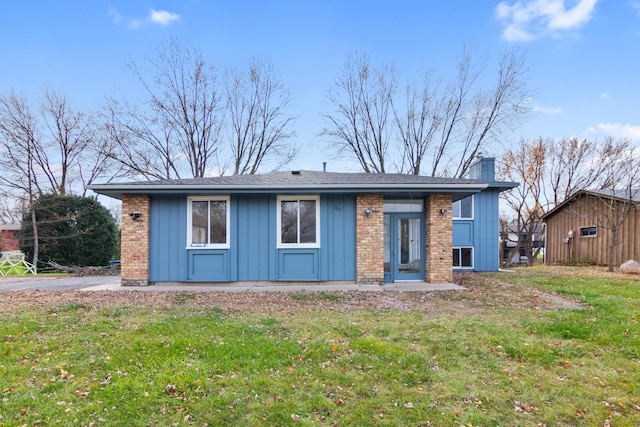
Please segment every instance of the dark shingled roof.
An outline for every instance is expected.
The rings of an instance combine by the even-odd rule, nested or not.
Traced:
[[[503,189],[513,188],[518,184],[464,179],[395,174],[340,173],[302,170],[304,171],[275,172],[264,174],[211,177],[184,179],[128,182],[109,184],[95,184],[88,187],[97,193],[117,197],[124,193],[192,192],[196,191],[259,192],[282,190],[310,191],[319,190],[353,190],[357,191],[392,190],[433,191],[438,189],[454,191],[469,190],[474,193],[488,187]]]

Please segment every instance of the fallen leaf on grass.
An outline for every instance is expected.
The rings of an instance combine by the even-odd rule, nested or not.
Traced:
[[[165,392],[170,395],[172,395],[176,393],[177,391],[177,386],[173,384],[168,384],[165,388]]]
[[[414,406],[412,402],[407,402],[409,403],[404,404],[404,407],[410,409],[414,408]]]
[[[76,390],[75,393],[76,396],[81,397],[87,397],[89,393],[89,391],[82,391]]]
[[[537,411],[539,409],[536,407],[527,405],[527,404],[522,402],[516,401],[514,401],[514,409],[516,413],[520,413],[531,414]]]
[[[110,373],[108,373],[104,380],[99,383],[101,385],[106,385],[110,383],[112,377]]]

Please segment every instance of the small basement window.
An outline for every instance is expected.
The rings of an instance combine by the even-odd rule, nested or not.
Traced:
[[[580,230],[580,237],[588,237],[597,236],[597,228],[596,226],[593,226],[589,227],[581,227]]]
[[[473,247],[454,247],[453,250],[453,268],[473,268]]]

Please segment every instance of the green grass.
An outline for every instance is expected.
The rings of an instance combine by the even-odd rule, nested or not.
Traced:
[[[575,299],[588,305],[588,309],[547,311],[509,307],[509,303],[462,312],[428,312],[362,309],[346,313],[318,310],[262,315],[185,305],[190,296],[178,294],[173,308],[99,307],[74,302],[61,306],[25,308],[5,316],[0,324],[0,426],[27,425],[141,426],[154,425],[232,425],[255,426],[290,425],[328,425],[537,426],[602,426],[608,418],[613,426],[640,426],[640,283],[637,279],[603,275],[592,277],[574,274],[575,268],[533,268],[513,274],[480,276],[480,280],[510,281],[517,297],[529,287]],[[300,294],[292,298],[334,299],[331,294]],[[455,303],[474,297],[469,293],[457,294]],[[443,294],[443,305],[452,298]]]

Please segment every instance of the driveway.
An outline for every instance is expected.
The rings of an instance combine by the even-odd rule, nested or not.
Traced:
[[[0,292],[12,290],[67,290],[91,288],[98,286],[120,286],[120,276],[89,276],[85,277],[59,276],[7,276],[5,277],[0,277]]]

